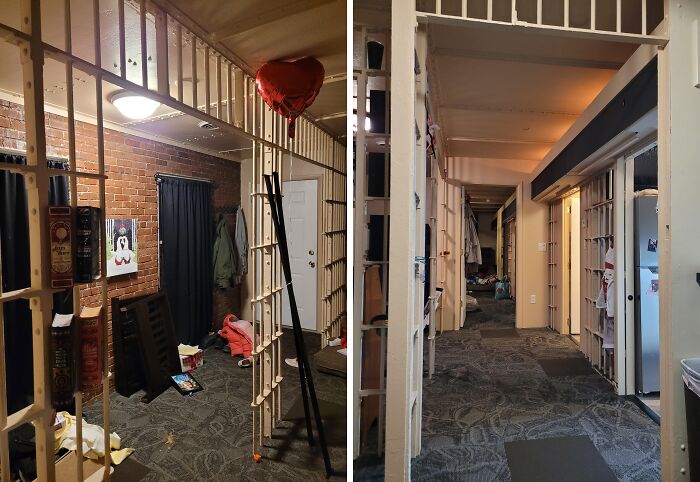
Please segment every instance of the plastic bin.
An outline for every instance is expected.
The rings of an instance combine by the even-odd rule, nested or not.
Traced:
[[[682,372],[684,383],[688,446],[689,470],[690,482],[700,482],[700,358],[694,358],[681,360]]]

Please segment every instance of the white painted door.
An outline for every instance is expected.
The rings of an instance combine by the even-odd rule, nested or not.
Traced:
[[[283,207],[293,285],[302,329],[313,331],[317,331],[317,273],[316,269],[317,237],[318,230],[317,221],[317,180],[304,180],[283,182]],[[286,289],[283,290],[282,319],[283,325],[291,327],[292,323],[288,294]]]

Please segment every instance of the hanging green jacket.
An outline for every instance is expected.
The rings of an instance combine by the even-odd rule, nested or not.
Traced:
[[[235,272],[237,272],[237,262],[232,241],[230,237],[226,223],[222,216],[216,228],[216,237],[213,249],[213,269],[215,286],[221,288],[227,288],[231,286],[231,280]]]

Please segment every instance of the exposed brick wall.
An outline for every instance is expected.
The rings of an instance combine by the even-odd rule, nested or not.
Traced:
[[[212,230],[219,213],[226,211],[226,220],[232,237],[235,220],[230,208],[240,205],[240,164],[226,160],[110,130],[105,130],[106,207],[106,217],[136,219],[138,223],[139,272],[125,277],[111,278],[108,283],[108,296],[130,296],[155,292],[159,285],[158,252],[158,197],[155,177],[157,173],[188,176],[213,180],[213,209]],[[21,105],[0,100],[0,147],[24,150],[24,111]],[[76,122],[77,169],[97,173],[97,129],[94,125]],[[67,118],[46,114],[47,152],[49,156],[68,157]],[[212,322],[219,325],[227,313],[241,313],[240,287],[224,290],[214,289]],[[78,203],[82,205],[99,205],[97,180],[80,179],[78,183]],[[94,284],[81,288],[81,301],[83,305],[100,303],[99,288]],[[109,331],[111,336],[111,313],[107,306]],[[112,347],[110,342],[110,369],[113,368]]]

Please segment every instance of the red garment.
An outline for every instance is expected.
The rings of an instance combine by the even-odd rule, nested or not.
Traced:
[[[227,340],[230,350],[231,356],[241,355],[245,358],[251,357],[252,353],[252,342],[245,330],[235,324],[239,320],[234,315],[230,314],[225,317],[223,324],[223,328],[217,333]]]

